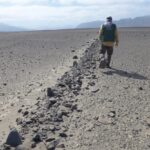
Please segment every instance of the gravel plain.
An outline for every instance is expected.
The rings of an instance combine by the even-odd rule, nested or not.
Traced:
[[[40,76],[38,80],[31,80],[36,89],[31,91],[18,102],[10,105],[18,111],[16,118],[15,117],[10,121],[16,120],[17,127],[23,140],[23,143],[20,149],[24,149],[47,150],[72,150],[150,150],[150,95],[150,49],[150,28],[123,28],[119,30],[120,42],[119,47],[115,48],[112,60],[112,69],[99,69],[99,55],[100,43],[97,39],[97,30],[69,30],[61,31],[62,36],[58,35],[58,31],[53,31],[51,32],[57,35],[51,37],[58,46],[58,53],[54,50],[55,55],[51,55],[54,59],[50,59],[48,65],[44,64],[47,57],[43,59],[43,66],[41,65],[38,73],[43,75],[42,82]],[[63,65],[66,69],[58,67],[60,72],[58,73],[56,79],[51,75],[51,71],[46,72],[51,65],[50,64],[56,62],[56,61],[60,53],[61,58],[65,56]],[[36,40],[37,36],[32,37],[34,33],[23,33],[29,37]],[[66,39],[64,46],[60,41],[69,34],[68,39],[68,44]],[[35,86],[37,81],[41,81],[40,84],[44,85],[43,89]],[[69,50],[59,52],[63,46],[65,50],[67,46]],[[31,93],[30,101],[34,101],[29,103],[26,102]],[[36,70],[34,66],[31,70],[37,75]],[[39,33],[35,33],[43,37],[44,32]],[[75,34],[74,41],[71,37],[73,32]],[[38,57],[45,55],[40,51]],[[45,33],[49,38],[50,32],[45,32]],[[1,126],[6,121],[2,119]],[[10,82],[5,85],[3,81],[2,85],[7,86]],[[28,53],[27,51],[28,57],[33,55]],[[59,58],[58,62],[62,63]],[[19,103],[22,105],[15,106]],[[43,67],[47,68],[43,71]],[[55,83],[51,83],[55,79]],[[48,75],[52,78],[47,78]],[[39,41],[42,41],[42,37]],[[68,52],[71,54],[68,56]],[[1,89],[4,90],[3,86]]]

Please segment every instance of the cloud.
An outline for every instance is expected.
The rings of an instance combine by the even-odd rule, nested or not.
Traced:
[[[133,5],[140,4],[150,4],[150,1],[144,0],[131,0],[133,1],[129,0],[109,0],[105,1],[99,0],[81,0],[83,1],[79,0],[0,0],[0,5],[41,5],[58,6],[86,6],[101,5],[99,6],[104,5],[118,5],[129,4],[127,5],[135,4]]]
[[[0,0],[0,5],[10,6],[11,5],[18,5],[22,6],[29,5],[48,5],[49,4],[49,0]]]
[[[89,5],[88,6],[98,5],[102,6],[100,5],[129,5],[134,4],[132,5],[150,3],[149,1],[145,0],[131,0],[133,1],[129,0],[105,0],[107,1],[103,0],[104,1],[100,0],[81,0],[83,1],[79,0],[54,0],[50,2],[54,3],[52,4],[56,3],[54,4],[63,5],[76,5],[85,6]]]
[[[0,0],[0,21],[9,24],[17,26],[19,26],[27,28],[34,28],[38,29],[43,28],[60,28],[66,26],[70,26],[70,25],[74,27],[80,23],[89,21],[98,20],[104,20],[106,16],[112,15],[115,19],[125,18],[130,17],[134,17],[138,16],[149,15],[150,5],[144,0],[109,0],[105,1],[95,0],[39,0]]]

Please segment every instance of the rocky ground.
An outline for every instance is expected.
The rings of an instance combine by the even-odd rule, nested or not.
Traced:
[[[134,28],[132,29],[121,29],[120,34],[120,46],[114,50],[112,65],[112,69],[99,69],[99,52],[100,44],[98,40],[96,40],[86,49],[84,54],[80,60],[74,60],[73,64],[70,70],[64,73],[61,78],[59,78],[54,86],[48,86],[43,92],[43,97],[37,98],[36,104],[29,107],[25,106],[19,108],[17,112],[21,115],[16,120],[22,139],[23,143],[20,147],[20,149],[52,150],[58,149],[65,150],[111,150],[124,150],[146,150],[150,149],[150,101],[149,103],[150,95],[150,63],[149,59],[150,55],[149,49],[150,45],[149,41],[150,35],[150,28],[138,29]]]
[[[69,69],[73,62],[73,57],[77,55],[78,59],[79,59],[85,50],[90,44],[96,36],[96,31],[90,30],[60,30],[56,31],[49,31],[27,32],[5,33],[0,33],[0,97],[0,143],[5,141],[10,128],[16,126],[15,119],[20,116],[17,111],[20,107],[25,106],[29,106],[34,105],[39,97],[43,97],[44,93],[44,89],[55,84],[58,78],[59,78]]]

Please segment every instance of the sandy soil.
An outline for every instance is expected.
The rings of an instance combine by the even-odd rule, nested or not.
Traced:
[[[31,105],[35,104],[37,98],[43,96],[43,92],[45,88],[49,85],[54,85],[57,79],[67,71],[72,64],[73,60],[72,57],[76,54],[79,58],[92,41],[95,36],[95,32],[84,30],[74,30],[76,31],[68,30],[62,30],[58,31],[49,31],[29,32],[7,33],[0,33],[0,96],[0,138],[5,139],[9,129],[9,126],[14,126],[16,125],[15,121],[18,115],[17,110],[23,105]]]
[[[24,145],[27,149],[44,150],[48,149],[75,150],[118,150],[146,150],[150,149],[150,101],[149,103],[150,95],[150,59],[150,53],[149,49],[150,45],[149,41],[150,37],[150,28],[131,28],[129,29],[120,29],[120,42],[119,47],[115,49],[112,62],[112,69],[99,69],[99,54],[100,44],[97,40],[92,43],[87,43],[87,37],[85,42],[87,46],[86,50],[82,58],[78,62],[74,62],[74,65],[58,80],[53,85],[48,83],[46,86],[52,88],[52,95],[39,98],[37,103],[34,105],[30,104],[29,106],[21,107],[21,110],[17,117],[17,123],[20,128],[20,132],[24,139]],[[76,37],[80,37],[80,34],[88,33],[90,42],[94,37],[95,39],[97,30],[78,30],[76,31],[70,31],[76,33]],[[40,137],[37,142],[34,137]],[[84,45],[81,37],[80,42]],[[68,58],[72,58],[71,54]],[[45,79],[43,83],[47,83]],[[79,50],[81,49],[79,44]],[[32,105],[32,108],[28,107]]]

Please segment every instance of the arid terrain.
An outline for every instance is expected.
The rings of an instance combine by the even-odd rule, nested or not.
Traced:
[[[70,30],[62,30],[58,31],[49,31],[27,32],[5,33],[0,33],[0,133],[0,137],[6,138],[9,126],[13,127],[16,123],[15,122],[18,109],[23,105],[30,105],[35,104],[36,100],[39,96],[43,96],[43,90],[48,86],[54,85],[57,79],[67,71],[72,64],[73,60],[72,58],[76,55],[80,57],[93,38],[95,37],[95,32],[91,31],[83,30],[82,31],[78,30],[74,31]]]
[[[112,69],[99,69],[99,55],[100,43],[97,39],[98,35],[98,29],[90,30],[70,30],[50,31],[7,33],[1,33],[0,38],[0,86],[0,113],[0,133],[1,143],[5,142],[9,132],[9,128],[16,127],[22,137],[23,145],[24,149],[47,150],[99,150],[146,150],[150,149],[150,65],[150,28],[120,28],[119,33],[120,40],[119,47],[114,48],[114,54],[112,60]],[[49,90],[47,97],[47,88],[51,88]]]

